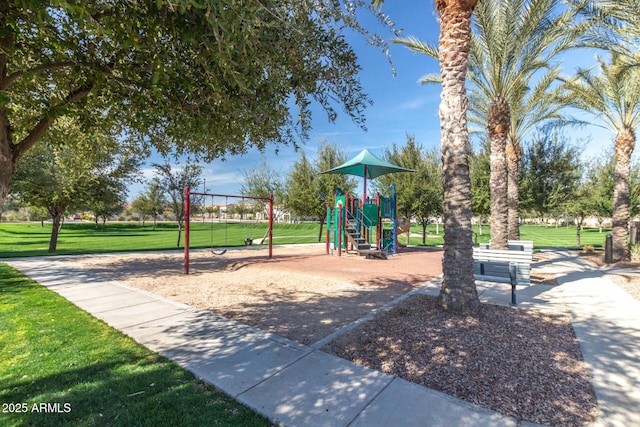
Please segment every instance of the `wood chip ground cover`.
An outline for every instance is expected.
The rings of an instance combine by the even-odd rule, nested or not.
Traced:
[[[526,421],[553,426],[575,426],[584,425],[594,420],[599,412],[593,388],[569,317],[551,315],[499,306],[483,305],[479,317],[461,316],[442,311],[433,296],[415,295],[390,310],[381,313],[369,322],[333,341],[324,350],[354,362],[428,387],[476,404]]]

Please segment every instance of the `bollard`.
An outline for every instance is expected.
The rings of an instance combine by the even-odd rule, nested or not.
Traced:
[[[517,272],[517,267],[515,264],[511,263],[509,267],[510,276],[511,290],[511,306],[513,307],[517,306],[516,297]]]
[[[633,245],[640,243],[640,221],[634,221],[631,226],[630,229],[630,244]]]
[[[613,235],[609,234],[606,236],[605,243],[605,262],[608,263],[612,263],[613,261],[613,247],[612,236]]]

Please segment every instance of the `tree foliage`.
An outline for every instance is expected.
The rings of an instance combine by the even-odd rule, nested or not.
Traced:
[[[321,220],[324,218],[324,213],[326,208],[323,204],[316,186],[318,172],[313,166],[307,158],[305,152],[301,149],[299,158],[292,164],[286,179],[285,187],[286,197],[286,207],[292,214],[300,216],[313,216]]]
[[[469,160],[472,195],[472,210],[474,215],[478,220],[479,233],[482,234],[482,230],[481,226],[484,218],[489,218],[491,211],[490,197],[489,190],[490,168],[489,156],[490,158],[490,149],[487,139],[478,150],[474,150],[470,156]]]
[[[384,153],[387,161],[402,167],[413,170],[414,172],[384,175],[378,178],[378,188],[389,195],[391,184],[395,184],[397,197],[397,209],[399,215],[412,219],[416,219],[422,226],[423,245],[426,241],[426,228],[432,218],[442,216],[442,197],[441,162],[436,149],[426,151],[423,146],[415,141],[415,136],[407,135],[407,143],[401,147],[395,144]]]
[[[318,242],[322,239],[323,225],[326,218],[326,207],[333,204],[333,198],[337,188],[344,192],[353,192],[356,186],[354,178],[347,175],[331,174],[321,174],[325,171],[344,163],[347,159],[343,151],[326,141],[320,145],[316,158],[309,160],[304,151],[301,151],[300,157],[292,166],[287,176],[285,185],[286,197],[286,207],[295,215],[316,217],[321,224],[318,236]]]
[[[285,200],[285,182],[281,172],[272,167],[264,155],[258,167],[244,171],[244,179],[240,191],[243,196],[266,199],[273,196],[274,212],[274,221],[284,214]],[[264,211],[267,215],[268,203],[266,200],[256,200],[253,204],[256,209]]]
[[[0,4],[0,124],[0,206],[4,202],[12,174],[20,157],[35,145],[62,114],[73,117],[85,128],[118,126],[144,150],[154,147],[161,153],[193,153],[207,160],[245,152],[252,147],[263,148],[270,142],[294,144],[306,135],[311,125],[311,103],[318,103],[333,121],[340,109],[364,127],[364,110],[370,103],[358,80],[359,66],[354,52],[340,32],[347,27],[359,32],[372,43],[384,48],[383,40],[358,24],[357,14],[363,10],[376,16],[382,27],[392,28],[393,23],[366,1],[280,0],[174,0],[53,1],[29,0],[8,0]]]
[[[633,65],[640,64],[640,12],[640,4],[635,0],[602,0],[598,1],[588,0],[570,0],[568,2],[583,19],[575,21],[572,27],[572,31],[580,35],[579,45],[607,50],[628,57]]]
[[[324,140],[324,143],[319,145],[317,154],[313,164],[314,168],[319,174],[316,181],[318,186],[317,191],[322,205],[324,206],[333,204],[336,189],[340,189],[344,193],[354,193],[357,186],[357,180],[353,176],[337,174],[321,174],[322,172],[327,171],[344,163],[348,160],[345,150]]]
[[[163,192],[167,197],[169,208],[175,216],[178,224],[178,233],[176,247],[180,247],[181,233],[185,218],[185,189],[187,186],[191,188],[198,188],[201,181],[202,167],[187,159],[184,165],[177,164],[175,168],[167,161],[162,164],[153,164],[156,174],[153,181]],[[191,204],[196,210],[201,202],[198,197],[192,197]]]
[[[56,252],[59,228],[65,212],[69,209],[103,205],[113,206],[125,200],[127,183],[137,178],[140,161],[136,155],[119,151],[123,148],[114,142],[116,137],[106,132],[85,133],[71,118],[61,119],[37,148],[27,155],[17,170],[14,191],[20,194],[22,200],[30,205],[47,209],[53,221],[49,252]],[[103,148],[79,157],[72,147],[77,145],[95,145]]]
[[[166,198],[160,186],[157,182],[152,181],[147,184],[145,191],[136,197],[132,202],[132,210],[140,215],[144,226],[145,217],[149,216],[153,219],[154,223],[153,229],[155,230],[158,216],[162,214],[167,203]]]
[[[523,157],[522,178],[522,202],[523,208],[528,210],[542,219],[561,214],[566,204],[574,195],[580,181],[580,147],[570,145],[567,136],[558,129],[546,129],[536,134],[526,149]]]

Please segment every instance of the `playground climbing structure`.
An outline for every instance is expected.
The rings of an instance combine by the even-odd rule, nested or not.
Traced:
[[[365,201],[356,198],[348,193],[335,195],[333,206],[327,205],[327,212],[326,250],[328,254],[336,252],[339,257],[344,252],[353,252],[371,258],[379,258],[386,259],[389,255],[396,254],[398,246],[397,238],[399,232],[406,231],[407,220],[400,222],[397,216],[395,186],[392,186],[391,197],[384,197],[378,194],[376,198]],[[403,226],[399,230],[399,225]]]

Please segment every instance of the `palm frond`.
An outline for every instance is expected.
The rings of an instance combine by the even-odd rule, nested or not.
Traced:
[[[423,41],[413,36],[409,36],[404,38],[396,38],[391,41],[392,43],[397,44],[403,45],[409,49],[413,51],[418,53],[425,54],[435,59],[439,59],[438,47],[432,44]]]
[[[418,80],[419,83],[424,84],[441,84],[442,82],[442,78],[440,74],[434,73],[429,74],[425,75]]]
[[[625,58],[615,53],[610,55],[609,60],[600,57],[596,58],[598,65],[597,74],[595,69],[577,70],[576,77],[565,82],[564,86],[569,93],[574,107],[589,113],[597,121],[602,123],[615,132],[620,129],[636,129],[640,124],[640,74],[637,67],[628,67]]]

